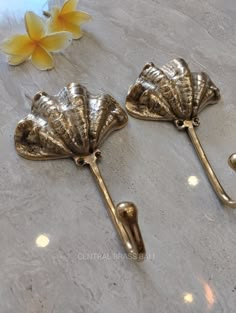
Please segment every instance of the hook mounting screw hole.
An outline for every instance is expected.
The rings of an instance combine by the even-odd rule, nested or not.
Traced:
[[[200,121],[198,117],[195,117],[193,120],[193,124],[196,128],[197,127],[200,125]]]
[[[83,159],[80,159],[77,161],[78,165],[83,166],[85,165],[85,163]]]
[[[97,158],[101,157],[101,151],[97,150],[95,153],[95,155]]]

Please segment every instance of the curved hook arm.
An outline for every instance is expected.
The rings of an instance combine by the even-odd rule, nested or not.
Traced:
[[[187,129],[188,134],[202,164],[202,165],[206,172],[209,180],[214,190],[218,197],[225,205],[230,207],[232,208],[236,208],[236,201],[233,201],[227,194],[221,185],[209,162],[205,153],[202,147],[194,128],[193,122],[191,121],[186,121],[185,120],[184,125]]]
[[[124,245],[126,250],[129,257],[138,261],[143,261],[145,257],[145,248],[141,233],[139,228],[137,216],[137,208],[133,203],[129,202],[125,202],[119,203],[116,207],[114,204],[106,186],[96,162],[98,156],[100,156],[100,151],[98,150],[92,154],[81,158],[75,159],[76,163],[81,165],[85,164],[89,165],[91,170],[94,175],[106,202],[109,214],[110,214],[112,221]]]

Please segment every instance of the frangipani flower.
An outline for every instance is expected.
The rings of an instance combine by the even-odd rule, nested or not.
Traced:
[[[90,20],[91,16],[90,15],[86,13],[81,11],[77,11],[76,8],[78,4],[78,0],[66,0],[63,5],[62,8],[56,7],[52,8],[52,9],[49,13],[45,12],[45,15],[50,17],[49,21],[48,22],[48,27],[49,31],[53,32],[64,31],[68,31],[72,33],[73,39],[78,39],[82,37],[82,32],[80,26],[81,24]]]
[[[49,34],[46,33],[46,28],[45,24],[41,18],[32,12],[26,12],[25,17],[25,26],[28,34],[20,35],[15,35],[8,39],[4,41],[1,45],[1,50],[5,53],[9,55],[8,62],[11,65],[18,65],[30,58],[32,62],[35,67],[41,70],[45,70],[53,68],[54,64],[52,56],[50,52],[57,52],[66,48],[71,42],[72,38],[70,33],[65,31],[61,32],[57,32]]]

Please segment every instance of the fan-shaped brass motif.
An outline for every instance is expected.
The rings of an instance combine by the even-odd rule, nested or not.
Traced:
[[[103,194],[112,220],[124,244],[129,256],[139,261],[143,260],[145,256],[145,250],[144,245],[138,224],[136,206],[130,202],[123,202],[115,206],[111,198],[96,162],[101,155],[99,148],[104,139],[112,132],[125,126],[128,121],[128,117],[125,111],[121,107],[110,95],[96,96],[89,93],[86,88],[78,84],[73,83],[62,89],[57,96],[51,96],[44,92],[40,92],[35,95],[33,100],[31,112],[27,117],[18,123],[15,133],[15,144],[17,152],[24,158],[35,160],[41,160],[70,158],[74,159],[76,165],[89,165],[91,170],[94,175]]]

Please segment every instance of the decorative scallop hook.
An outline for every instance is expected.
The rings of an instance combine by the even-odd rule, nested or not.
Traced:
[[[182,59],[174,59],[161,68],[157,68],[152,62],[145,65],[137,81],[130,87],[126,101],[126,107],[130,115],[140,119],[161,121],[173,121],[178,130],[186,130],[201,162],[203,167],[214,190],[220,200],[229,207],[236,208],[236,202],[229,197],[221,185],[208,160],[194,129],[200,125],[198,114],[201,111],[208,105],[217,103],[220,99],[220,94],[219,90],[213,83],[208,75],[204,72],[198,73],[191,72],[186,62]],[[230,157],[230,165],[236,170],[236,155]]]
[[[94,96],[89,93],[86,88],[78,84],[72,83],[65,87],[55,96],[51,96],[44,92],[40,92],[35,95],[32,104],[31,113],[24,119],[18,123],[15,133],[15,144],[17,152],[24,158],[34,160],[44,160],[53,159],[72,158],[78,166],[88,165],[94,175],[102,193],[113,223],[126,249],[128,256],[138,261],[144,260],[145,256],[145,249],[138,223],[136,206],[130,202],[123,202],[115,206],[108,191],[97,164],[97,159],[101,157],[101,153],[98,148],[104,139],[112,132],[125,126],[128,121],[128,117],[126,113],[114,99],[110,95]]]

